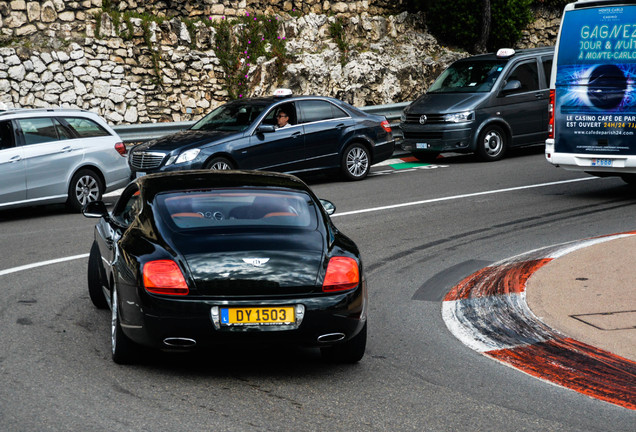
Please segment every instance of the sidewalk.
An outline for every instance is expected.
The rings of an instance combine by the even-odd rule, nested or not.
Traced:
[[[542,267],[531,276],[526,285],[526,300],[529,307],[536,316],[547,325],[572,338],[636,362],[636,234],[583,248],[553,260]]]

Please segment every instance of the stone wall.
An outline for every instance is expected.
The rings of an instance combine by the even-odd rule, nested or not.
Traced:
[[[214,50],[214,29],[196,20],[190,27],[183,16],[219,19],[245,13],[277,14],[281,21],[280,34],[287,41],[288,63],[281,76],[274,60],[254,59],[248,74],[250,91],[243,96],[270,95],[276,87],[288,87],[298,94],[317,94],[333,96],[358,106],[393,103],[411,100],[421,94],[449,63],[469,54],[442,46],[427,31],[423,14],[400,13],[389,14],[403,2],[383,0],[340,2],[309,0],[298,2],[272,0],[265,2],[242,0],[238,2],[205,0],[197,1],[147,0],[110,1],[109,5],[123,11],[179,11],[182,15],[169,16],[161,23],[153,21],[145,28],[141,18],[131,18],[132,31],[129,37],[121,38],[127,24],[120,22],[117,29],[111,15],[102,12],[102,0],[67,1],[51,0],[40,2],[17,0],[0,3],[0,34],[14,42],[0,49],[0,102],[8,106],[33,108],[58,106],[87,109],[98,113],[114,124],[194,120],[228,99],[223,71]],[[525,34],[518,47],[549,45],[553,43],[558,27],[558,18],[542,15]],[[344,54],[330,35],[329,28],[337,18],[343,23],[348,49]],[[149,47],[145,31],[150,31]]]
[[[522,36],[516,45],[517,48],[528,48],[546,46],[551,46],[555,44],[558,34],[561,18],[561,11],[551,11],[544,8],[539,8],[534,10],[534,21],[528,25],[526,29],[522,32]]]

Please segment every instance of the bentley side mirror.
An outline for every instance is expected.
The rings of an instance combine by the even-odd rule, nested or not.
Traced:
[[[108,211],[106,206],[103,201],[93,201],[86,204],[83,208],[82,212],[85,217],[89,218],[93,218],[108,217]]]
[[[336,209],[336,206],[330,201],[324,199],[320,199],[320,201],[324,209],[326,210],[327,214],[331,215],[335,213]]]

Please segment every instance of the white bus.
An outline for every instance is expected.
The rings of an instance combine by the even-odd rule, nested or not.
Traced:
[[[555,51],[555,59],[551,73],[549,131],[545,152],[547,160],[554,165],[570,170],[583,171],[596,176],[619,176],[629,183],[636,183],[636,1],[627,1],[580,0],[565,7]]]

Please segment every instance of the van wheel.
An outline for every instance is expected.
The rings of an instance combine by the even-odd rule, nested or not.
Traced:
[[[485,127],[483,131],[480,134],[478,139],[476,152],[478,157],[483,161],[496,161],[501,159],[504,155],[507,148],[507,137],[503,129],[498,126],[493,125]]]
[[[206,164],[205,168],[212,170],[230,170],[234,169],[232,162],[225,158],[221,157],[215,157],[210,161]]]
[[[90,202],[101,200],[104,189],[102,182],[98,175],[93,171],[89,169],[80,169],[73,177],[70,183],[68,192],[67,205],[72,211],[79,212],[82,210],[83,206]]]

